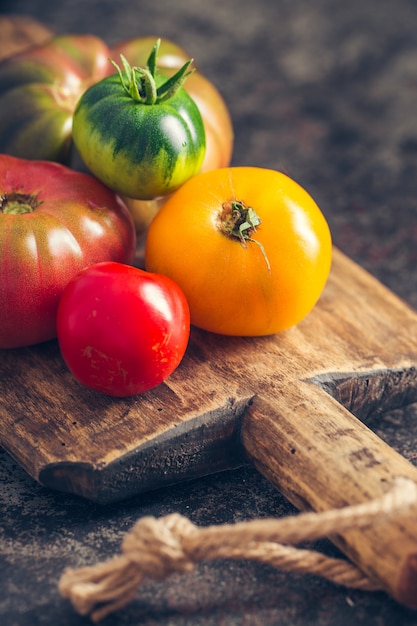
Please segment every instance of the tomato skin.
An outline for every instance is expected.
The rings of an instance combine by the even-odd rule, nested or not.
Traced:
[[[189,302],[192,324],[208,331],[228,335],[253,336],[274,334],[297,324],[308,314],[316,303],[327,280],[331,264],[331,236],[326,220],[311,196],[297,183],[280,172],[259,168],[235,167],[216,170],[200,174],[186,183],[166,201],[152,221],[148,233],[145,252],[145,265],[147,270],[169,276],[181,286]],[[220,228],[224,203],[240,201],[253,208],[262,222],[251,235],[253,241],[242,242],[224,234]]]
[[[34,18],[27,15],[10,14],[8,15],[0,15],[0,31],[3,33],[0,54],[0,60],[11,56],[31,47],[44,43],[50,39],[53,35],[52,31],[45,25]]]
[[[109,74],[109,48],[100,38],[90,35],[62,35],[53,38],[45,44],[24,51],[3,61],[0,66],[0,152],[23,158],[41,160],[51,160],[68,164],[71,153],[71,136],[72,114],[79,97],[89,85]]]
[[[127,397],[149,390],[163,382],[178,366],[187,348],[190,330],[190,321],[188,304],[180,288],[168,278],[149,273],[131,266],[108,262],[90,266],[72,279],[63,292],[58,309],[57,322],[58,341],[64,361],[77,380],[91,389],[116,397]]]
[[[73,116],[73,139],[80,155],[89,170],[110,188],[127,197],[146,200],[171,193],[201,169],[205,151],[205,134],[201,115],[196,105],[184,89],[180,89],[166,101],[148,104],[136,101],[125,91],[118,74],[103,79],[89,88],[79,100]]]
[[[88,174],[76,172],[58,163],[26,160],[0,154],[0,298],[2,313],[2,322],[0,326],[0,348],[15,348],[45,341],[56,337],[56,313],[60,295],[67,282],[84,267],[100,261],[110,260],[128,263],[133,262],[136,244],[135,228],[130,213],[118,197],[98,181]],[[18,214],[9,212],[17,198],[19,210],[26,211],[21,202],[33,202],[32,210]]]
[[[206,171],[223,167],[227,167],[231,161],[234,137],[233,127],[228,109],[220,94],[213,84],[200,73],[193,73],[188,80],[187,90],[198,106],[204,122],[206,138],[206,151],[201,171]]]

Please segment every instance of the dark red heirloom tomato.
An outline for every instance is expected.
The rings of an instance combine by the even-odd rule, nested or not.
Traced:
[[[88,174],[77,172],[56,163],[18,159],[10,156],[0,155],[0,305],[1,309],[0,348],[13,348],[42,342],[56,337],[56,313],[60,296],[67,282],[86,266],[102,261],[133,262],[136,243],[135,231],[131,215],[118,197],[101,183]]]
[[[188,304],[182,290],[171,279],[123,264],[108,262],[90,266],[72,279],[63,292],[58,309],[57,322],[58,341],[63,358],[71,372],[78,381],[91,389],[116,397],[124,397],[141,393],[160,384],[178,367],[187,347],[190,330],[190,318]]]

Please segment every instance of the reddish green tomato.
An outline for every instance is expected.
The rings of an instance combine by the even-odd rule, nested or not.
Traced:
[[[0,63],[0,152],[6,153],[23,158],[50,160],[78,165],[72,146],[72,117],[77,102],[86,89],[104,77],[116,73],[108,58],[119,62],[121,52],[132,65],[144,66],[155,38],[148,37],[133,39],[110,48],[100,38],[90,35],[60,35],[53,38],[45,44],[26,50]],[[233,133],[230,115],[222,97],[214,85],[198,72],[194,73],[185,84],[185,89],[195,101],[202,115],[206,137],[206,154],[202,170],[229,165],[233,143]],[[181,67],[191,56],[171,41],[162,39],[157,63],[158,69],[162,73],[171,75]]]
[[[160,384],[176,369],[183,357],[188,343],[190,328],[189,308],[183,292],[171,279],[122,264],[114,263],[100,263],[84,270],[69,283],[62,294],[57,317],[57,330],[59,344],[64,361],[77,380],[91,389],[116,397],[125,397],[144,392]]]
[[[116,195],[90,175],[74,171],[58,163],[24,160],[0,154],[0,298],[2,317],[0,328],[0,348],[13,348],[42,342],[56,337],[56,313],[61,292],[71,278],[88,265],[102,261],[133,262],[136,242],[134,225],[129,211]]]
[[[109,49],[101,39],[88,35],[78,36],[56,36],[44,45],[29,49],[6,60],[0,66],[0,152],[23,158],[43,160],[51,160],[65,163],[69,162],[71,147],[72,114],[79,97],[89,86],[109,73]]]

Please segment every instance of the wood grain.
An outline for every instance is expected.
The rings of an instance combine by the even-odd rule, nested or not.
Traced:
[[[262,338],[227,338],[192,329],[190,344],[183,362],[166,383],[143,395],[128,399],[111,399],[81,387],[66,370],[55,341],[34,347],[0,352],[0,442],[34,479],[49,487],[70,492],[105,504],[151,489],[251,462],[299,508],[321,510],[367,501],[386,492],[399,475],[417,482],[417,470],[360,422],[372,414],[417,401],[417,313],[336,249],[330,280],[317,306],[301,324],[278,336]],[[414,509],[410,515],[359,532],[354,530],[333,539],[370,577],[375,577],[392,596],[409,607],[417,608],[417,532]]]
[[[246,456],[240,442],[242,423],[247,423],[246,410],[256,396],[275,400],[290,397],[284,389],[308,389],[307,397],[294,404],[307,425],[310,412],[317,411],[317,405],[308,408],[309,393],[318,390],[323,403],[330,395],[350,411],[364,419],[368,413],[404,405],[417,399],[417,360],[416,314],[368,274],[336,250],[330,280],[318,305],[303,323],[283,334],[264,338],[243,338],[221,337],[193,329],[187,354],[180,366],[167,382],[147,393],[130,399],[112,399],[84,388],[75,381],[63,364],[56,341],[30,348],[2,351],[0,371],[1,442],[35,479],[54,487],[75,492],[98,501],[110,501],[169,483],[244,463]]]

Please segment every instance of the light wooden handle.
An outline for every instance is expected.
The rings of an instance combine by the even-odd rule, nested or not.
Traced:
[[[381,496],[392,487],[397,477],[405,477],[417,483],[417,469],[382,441],[339,403],[313,383],[304,382],[296,389],[275,390],[274,397],[266,400],[257,396],[245,415],[242,426],[242,439],[247,455],[259,471],[269,480],[299,509],[321,511],[365,502]],[[411,608],[417,608],[417,508],[413,507],[407,514],[369,528],[353,529],[331,539],[368,577],[376,579],[385,590],[398,601]]]

